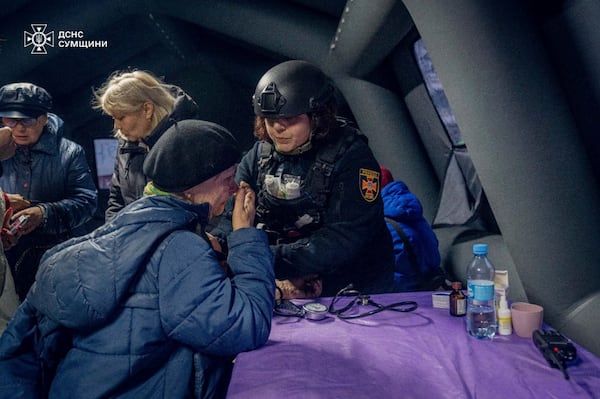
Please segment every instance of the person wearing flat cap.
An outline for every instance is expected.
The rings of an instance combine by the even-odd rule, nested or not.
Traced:
[[[237,141],[226,129],[214,123],[197,120],[185,120],[174,123],[151,149],[143,165],[144,172],[150,179],[143,197],[126,206],[110,221],[84,237],[74,238],[49,250],[43,258],[36,282],[0,341],[0,398],[12,397],[21,389],[28,394],[33,389],[49,390],[49,398],[157,398],[224,398],[234,355],[254,349],[266,343],[270,332],[275,286],[272,255],[265,232],[254,227],[255,194],[246,183],[236,184],[233,176],[241,155]],[[60,346],[61,338],[43,344],[49,354],[66,353],[62,359],[49,358],[50,364],[61,363],[48,387],[41,387],[27,377],[25,355],[41,358],[27,343],[31,335],[50,337],[49,331],[68,330],[71,345]],[[231,275],[227,275],[203,230],[211,218],[220,214],[231,194],[235,194],[232,231],[228,238],[228,263]]]
[[[2,161],[3,174],[0,178],[0,186],[8,195],[12,212],[11,223],[27,219],[13,234],[9,229],[2,230],[3,242],[10,242],[14,247],[7,248],[6,254],[14,279],[19,299],[23,300],[34,280],[40,258],[45,250],[70,237],[88,233],[85,224],[92,218],[97,206],[97,190],[82,146],[63,137],[63,120],[52,112],[52,97],[44,88],[28,82],[18,82],[0,87],[0,123],[11,130],[16,147],[15,155]]]

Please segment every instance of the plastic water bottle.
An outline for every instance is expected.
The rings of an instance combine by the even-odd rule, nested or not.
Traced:
[[[494,267],[487,257],[488,248],[486,244],[475,244],[473,247],[473,259],[467,269],[466,277],[468,294],[467,299],[467,330],[469,334],[479,339],[487,339],[492,340],[496,332],[496,318],[494,298],[494,276],[495,272]]]

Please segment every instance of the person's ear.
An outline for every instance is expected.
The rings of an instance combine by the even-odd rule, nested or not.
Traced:
[[[151,120],[154,112],[154,104],[151,102],[146,102],[143,107],[145,116],[147,120]]]

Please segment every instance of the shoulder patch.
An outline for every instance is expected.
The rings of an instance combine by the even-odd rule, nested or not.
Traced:
[[[368,202],[373,202],[377,198],[379,194],[380,182],[380,173],[376,171],[368,169],[362,168],[359,171],[359,187],[362,197]]]

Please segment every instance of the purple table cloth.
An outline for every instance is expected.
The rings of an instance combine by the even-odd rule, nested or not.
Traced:
[[[481,341],[467,335],[464,317],[458,318],[450,316],[447,309],[432,308],[431,292],[372,295],[372,299],[384,305],[406,300],[416,300],[419,306],[415,311],[408,313],[386,311],[360,319],[342,320],[330,315],[326,319],[318,321],[290,317],[274,316],[270,338],[266,345],[257,350],[239,354],[236,360],[227,398],[293,399],[330,398],[512,398],[600,398],[600,358],[577,345],[578,360],[568,365],[569,380],[565,379],[561,371],[550,366],[530,339],[516,336],[496,336],[493,341]],[[320,298],[319,302],[329,306],[329,298]],[[360,306],[361,312],[373,308]]]

